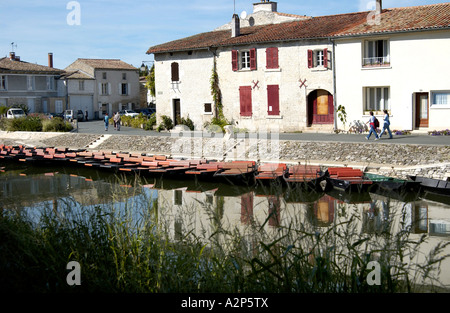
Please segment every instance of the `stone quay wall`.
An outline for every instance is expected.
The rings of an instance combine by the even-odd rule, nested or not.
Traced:
[[[172,136],[141,136],[109,135],[97,144],[94,143],[104,135],[68,133],[62,133],[0,132],[0,144],[16,145],[20,144],[35,147],[64,147],[72,149],[100,150],[145,153],[149,155],[162,154],[177,158],[201,158],[221,160],[253,160],[261,163],[268,162],[280,162],[290,164],[303,164],[320,165],[324,167],[337,166],[350,166],[360,168],[367,172],[376,173],[405,179],[408,175],[416,175],[442,179],[450,178],[450,146],[381,143],[317,142],[290,140],[275,140],[243,138],[234,138],[224,139],[221,135],[217,137],[199,137],[173,134]]]

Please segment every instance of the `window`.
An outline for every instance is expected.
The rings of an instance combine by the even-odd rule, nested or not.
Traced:
[[[183,203],[183,195],[182,190],[174,190],[174,204],[177,205],[182,205]]]
[[[180,81],[179,74],[179,64],[177,62],[173,62],[171,65],[171,78],[172,82],[176,82]]]
[[[365,90],[365,98],[364,109],[367,113],[367,111],[378,111],[389,110],[389,98],[390,96],[389,87],[366,87]]]
[[[240,68],[243,69],[250,69],[250,51],[244,51],[242,52],[241,53],[241,59]]]
[[[437,92],[432,92],[432,104],[430,104],[434,107],[450,107],[450,91],[435,91]]]
[[[59,113],[63,112],[63,101],[61,100],[55,100],[55,112],[57,113]]]
[[[47,78],[47,90],[54,90],[54,82],[55,82],[53,77],[49,76]]]
[[[326,47],[325,49],[315,50],[308,50],[308,68],[316,68],[318,67],[329,68],[328,63],[329,58],[328,54],[328,50]]]
[[[1,75],[0,78],[0,90],[5,90],[7,89],[6,80],[6,76]]]
[[[269,85],[267,86],[268,98],[268,115],[278,115],[280,114],[279,107],[279,85]]]
[[[122,79],[125,80],[127,79],[127,74],[126,73],[122,73]]]
[[[27,76],[27,90],[34,90],[34,77],[32,76]]]
[[[128,95],[129,89],[129,87],[127,83],[122,83],[123,84],[120,84],[119,88],[121,96],[122,95]]]
[[[109,95],[110,91],[109,83],[102,83],[101,86],[101,95]]]
[[[269,69],[278,69],[279,67],[278,52],[278,48],[274,47],[270,48],[267,48],[266,51],[266,68]]]
[[[210,103],[205,103],[204,106],[204,113],[210,114],[211,112],[212,114],[212,104]]]
[[[252,90],[251,86],[243,86],[239,88],[240,94],[240,115],[243,116],[252,116]]]
[[[232,67],[233,71],[244,70],[255,70],[257,69],[256,60],[256,49],[252,49],[248,50],[244,50],[240,51],[234,50],[232,52]]]
[[[371,41],[364,41],[363,67],[384,66],[390,66],[390,57],[389,40],[373,40]]]
[[[104,72],[102,74],[103,79],[107,79],[107,74],[108,73]]]
[[[84,82],[85,81],[81,80],[79,82],[79,89],[80,91],[84,91],[85,89]]]

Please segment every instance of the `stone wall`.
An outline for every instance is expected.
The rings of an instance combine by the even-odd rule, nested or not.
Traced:
[[[404,178],[408,175],[417,175],[442,179],[450,176],[450,146],[424,146],[408,144],[384,144],[370,145],[359,143],[320,142],[291,141],[287,140],[273,141],[262,139],[246,139],[232,138],[224,141],[221,136],[208,138],[209,137],[170,136],[133,136],[113,135],[94,149],[112,151],[137,152],[151,154],[163,154],[174,157],[215,159],[219,160],[248,159],[260,162],[281,162],[291,164],[316,164],[324,167],[335,166],[350,166],[357,167],[369,172],[384,174],[394,177]],[[70,134],[18,132],[13,133],[1,132],[0,137],[0,144],[23,144],[31,146],[66,147],[73,149],[84,149],[102,135],[68,133]]]

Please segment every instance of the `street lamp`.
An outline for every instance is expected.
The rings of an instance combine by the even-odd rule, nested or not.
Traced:
[[[145,63],[149,63],[153,64],[155,62],[153,61],[142,61],[142,64],[140,68],[141,72],[145,72],[146,71],[146,67]]]

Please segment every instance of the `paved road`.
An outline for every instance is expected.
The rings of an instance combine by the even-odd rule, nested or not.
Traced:
[[[145,131],[145,130],[122,126],[120,131],[115,131],[113,127],[109,127],[109,131],[105,132],[103,121],[78,122],[78,132],[88,134],[103,134],[126,135],[157,136],[172,136],[173,134],[167,132]],[[367,135],[345,134],[319,133],[280,133],[278,139],[283,140],[320,141],[337,142],[355,142],[359,143],[366,142],[365,137]],[[428,134],[418,133],[414,133],[410,135],[403,135],[395,136],[391,141],[387,136],[375,142],[373,135],[369,142],[373,144],[380,143],[412,144],[429,145],[446,145],[450,146],[450,136],[429,136]],[[207,135],[199,132],[194,132],[192,136],[198,136]],[[268,138],[276,138],[276,134],[272,134],[272,137]],[[258,134],[251,134],[251,136],[255,136]],[[248,138],[249,134],[246,135]]]

